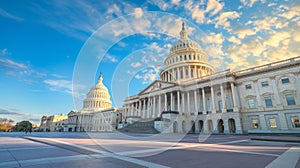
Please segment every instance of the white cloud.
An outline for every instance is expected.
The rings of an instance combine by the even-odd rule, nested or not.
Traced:
[[[222,44],[224,40],[222,33],[219,33],[217,34],[213,32],[212,32],[207,35],[205,36],[207,37],[202,37],[201,40],[203,43],[210,44]]]
[[[118,62],[118,60],[115,56],[108,54],[107,54],[103,57],[103,61],[105,62],[109,62],[114,63]],[[99,59],[101,58],[99,57],[98,57]]]
[[[227,20],[231,19],[235,19],[240,17],[240,14],[234,11],[232,12],[224,12],[219,15],[215,20],[216,21],[215,26],[215,28],[219,28],[217,27],[222,26],[226,28],[230,27],[230,22]]]
[[[152,83],[154,81],[159,78],[160,66],[156,66],[158,67],[152,67],[151,69],[147,69],[143,70],[140,74],[135,75],[135,78],[138,79],[142,79],[142,84],[144,85]]]
[[[237,45],[241,44],[241,40],[235,37],[236,36],[232,36],[226,39],[228,40],[228,41],[235,44],[239,44]]]
[[[273,17],[269,16],[271,17],[267,17],[261,20],[257,20],[253,21],[254,29],[257,31],[261,31],[265,30],[269,31],[271,30],[272,32],[273,28],[280,29],[281,29],[288,26],[289,22],[286,21],[278,18],[279,17]]]
[[[75,97],[78,98],[83,98],[86,93],[85,88],[86,88],[84,85],[80,84],[73,83],[72,81],[61,79],[48,79],[43,81],[43,83],[45,83],[50,91],[57,92],[61,92],[70,94]]]
[[[248,36],[255,35],[256,33],[256,32],[252,30],[247,28],[243,28],[243,29],[236,30],[235,32],[240,39],[243,39]]]
[[[20,69],[18,68],[23,69],[29,68],[24,64],[15,62],[15,61],[8,59],[0,59],[0,65],[5,66],[11,68],[13,68]]]
[[[208,0],[207,4],[206,13],[207,13],[209,12],[211,16],[218,14],[223,8],[224,6],[224,4],[216,0]]]
[[[160,0],[147,0],[148,3],[155,5],[161,9],[162,10],[167,10],[169,8],[171,4],[168,3],[164,1]]]
[[[260,1],[260,0],[241,0],[241,3],[245,6],[247,6],[252,7],[254,3]],[[264,4],[265,0],[261,0]]]
[[[49,80],[44,80],[43,82],[48,85],[50,90],[53,91],[62,91],[68,93],[72,93],[72,81],[70,81],[62,79],[57,80],[53,80],[47,79]]]
[[[115,4],[111,5],[107,10],[107,14],[116,15],[118,17],[122,15],[122,12],[119,6]]]
[[[8,52],[8,49],[6,48],[2,49],[0,52],[0,56],[12,55],[10,54],[12,53]]]
[[[142,8],[134,8],[134,14],[136,18],[141,18],[143,16],[143,12]]]
[[[197,23],[209,23],[211,22],[207,16],[206,18],[206,14],[210,16],[211,17],[216,15],[221,12],[224,6],[224,3],[222,3],[216,0],[208,0],[207,3],[206,9],[203,9],[203,3],[195,2],[194,4],[192,1],[188,1],[184,6],[187,12],[193,11],[191,13],[193,19],[195,19]]]
[[[2,9],[0,9],[0,16],[6,17],[7,18],[12,19],[16,21],[23,21],[24,19],[20,17],[14,15],[10,13],[9,13],[6,11]]]
[[[180,2],[180,0],[171,0],[171,3],[178,5]]]
[[[137,62],[129,64],[132,66],[130,67],[136,68],[141,66],[141,63],[140,62]]]
[[[277,3],[269,3],[267,6],[269,7],[277,5]]]
[[[295,17],[300,16],[300,5],[296,6],[294,6],[289,9],[289,8],[285,9],[288,10],[288,11],[281,14],[279,16],[283,17],[287,19],[291,19]]]
[[[51,74],[51,76],[58,78],[64,78],[66,77],[58,74]]]
[[[280,31],[281,32],[276,32],[269,37],[264,43],[265,46],[279,47],[281,43],[285,40],[290,38],[291,36],[290,32]]]

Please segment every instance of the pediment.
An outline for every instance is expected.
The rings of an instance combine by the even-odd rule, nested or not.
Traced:
[[[139,94],[143,94],[150,93],[155,91],[164,89],[165,88],[171,87],[176,85],[175,83],[171,83],[162,81],[155,80],[157,81],[155,81],[146,88],[139,93]]]

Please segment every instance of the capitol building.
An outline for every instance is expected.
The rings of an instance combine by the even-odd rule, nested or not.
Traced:
[[[188,33],[183,23],[180,33],[180,39],[171,47],[168,55],[164,61],[164,67],[160,73],[160,80],[156,80],[146,88],[135,95],[126,98],[122,107],[118,108],[112,108],[109,92],[102,82],[102,75],[100,75],[97,83],[89,92],[83,102],[83,108],[79,111],[72,111],[68,114],[68,118],[64,124],[64,131],[111,131],[118,130],[126,132],[146,132],[142,129],[152,129],[158,133],[201,133],[236,134],[259,133],[300,133],[300,57],[293,58],[260,66],[234,72],[229,69],[217,73],[214,66],[209,63],[209,58],[199,44],[189,38]]]

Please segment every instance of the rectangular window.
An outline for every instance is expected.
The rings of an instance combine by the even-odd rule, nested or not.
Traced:
[[[295,105],[296,103],[295,102],[294,95],[292,94],[286,94],[285,96],[287,104],[288,105]]]
[[[258,119],[252,119],[251,123],[252,121],[252,128],[254,129],[258,129],[259,127],[258,123]]]
[[[246,90],[247,89],[251,89],[252,88],[251,84],[246,84],[248,85],[245,85]]]
[[[293,128],[300,128],[300,124],[299,119],[297,116],[293,116],[292,118],[291,116],[291,120],[292,122]]]
[[[268,81],[263,81],[265,82],[261,82],[262,87],[266,87],[269,86]]]
[[[285,78],[281,79],[282,82],[282,84],[289,83],[289,78]]]
[[[278,127],[277,126],[276,119],[274,118],[269,118],[269,120],[270,128],[274,129]]]
[[[254,99],[250,99],[248,100],[249,108],[255,108],[255,106]]]
[[[266,97],[264,98],[265,100],[266,107],[272,107],[273,106],[272,103],[272,99],[270,97]]]

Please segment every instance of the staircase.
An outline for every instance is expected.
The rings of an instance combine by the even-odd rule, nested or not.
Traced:
[[[155,134],[159,133],[154,127],[154,119],[142,119],[138,121],[128,125],[123,128],[119,129],[117,130],[121,132],[140,133],[151,134]]]

